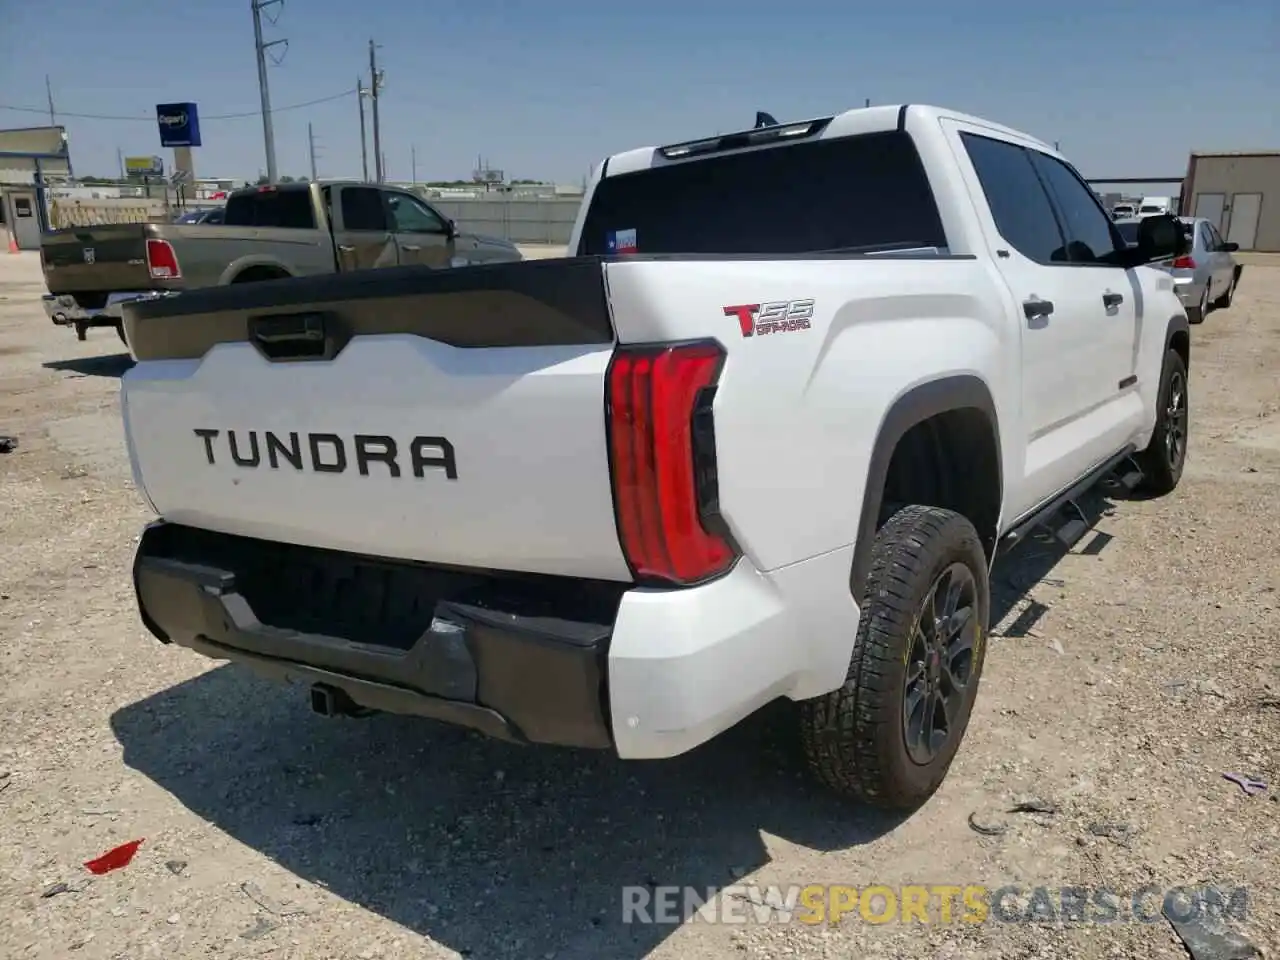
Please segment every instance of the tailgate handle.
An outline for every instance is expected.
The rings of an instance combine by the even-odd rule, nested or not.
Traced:
[[[348,338],[334,335],[340,331],[337,323],[319,312],[302,314],[250,317],[248,324],[249,339],[268,361],[329,360],[334,358]]]

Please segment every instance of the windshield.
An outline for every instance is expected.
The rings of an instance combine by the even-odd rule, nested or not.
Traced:
[[[581,234],[580,255],[637,254],[777,254],[946,247],[946,240],[930,185],[909,135],[893,131],[710,156],[705,159],[656,165],[641,171],[605,177],[594,190]]]

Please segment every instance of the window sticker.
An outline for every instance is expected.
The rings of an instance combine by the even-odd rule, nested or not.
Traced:
[[[624,254],[637,252],[637,229],[632,229],[613,231],[607,235],[607,250],[609,254]]]

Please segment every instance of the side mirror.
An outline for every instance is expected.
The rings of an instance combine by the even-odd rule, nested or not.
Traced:
[[[458,237],[459,233],[456,223],[451,217],[446,220],[446,232],[449,239],[454,239]]]
[[[1139,222],[1136,246],[1131,249],[1138,264],[1180,257],[1190,249],[1190,243],[1183,231],[1183,225],[1176,216],[1161,214],[1146,217]]]
[[[1237,252],[1240,248],[1238,242],[1225,241],[1222,248],[1226,252]]]

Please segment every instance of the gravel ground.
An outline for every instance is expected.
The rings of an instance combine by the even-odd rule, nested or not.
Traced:
[[[153,642],[138,623],[129,582],[131,551],[148,511],[131,488],[117,410],[118,375],[129,365],[111,331],[93,331],[85,344],[44,320],[38,258],[0,255],[0,433],[18,435],[20,446],[0,459],[0,832],[0,956],[7,958],[582,958],[871,957],[916,958],[1180,958],[1188,954],[1167,922],[868,924],[855,913],[835,925],[771,922],[644,925],[621,921],[624,885],[953,884],[1108,887],[1120,892],[1207,883],[1248,889],[1248,919],[1233,925],[1272,955],[1280,946],[1278,784],[1254,797],[1221,777],[1232,770],[1272,782],[1280,777],[1280,595],[1280,267],[1249,266],[1235,305],[1193,329],[1193,451],[1179,491],[1162,501],[1089,499],[1095,529],[1068,555],[1036,543],[996,568],[1000,621],[969,737],[937,798],[904,823],[842,806],[808,785],[763,717],[675,761],[629,764],[570,751],[517,749],[432,723],[388,717],[336,722],[311,715],[303,693]],[[128,867],[95,878],[82,862],[133,838],[145,841]],[[1056,812],[1010,813],[1009,807],[1030,795]]]

